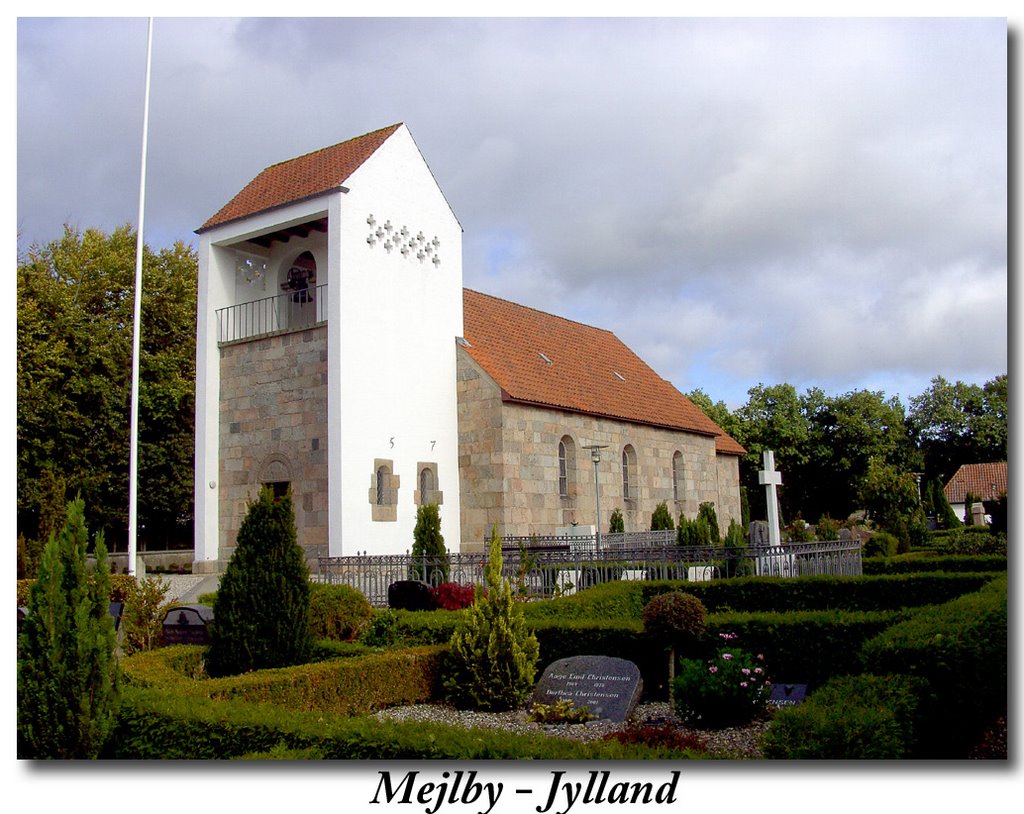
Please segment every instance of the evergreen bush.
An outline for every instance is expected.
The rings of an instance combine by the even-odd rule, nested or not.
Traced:
[[[514,709],[522,705],[532,690],[539,653],[538,641],[533,632],[527,630],[521,607],[515,602],[509,582],[501,577],[502,557],[500,539],[494,526],[485,573],[486,591],[478,586],[476,601],[466,612],[449,643],[450,655],[446,666],[443,684],[448,698],[458,706],[494,711]]]
[[[665,502],[660,502],[652,514],[651,525],[650,527],[652,531],[663,530],[673,530],[675,526],[672,516]]]
[[[221,579],[214,607],[214,620],[206,667],[211,676],[220,676],[267,668],[300,664],[308,658],[312,644],[310,628],[310,586],[308,568],[297,540],[290,492],[276,501],[271,488],[263,488],[257,500],[250,503],[248,512],[238,531],[236,548]]]
[[[720,529],[715,508],[713,502],[702,502],[698,509],[698,522],[702,519],[706,524],[709,544],[714,545],[719,545],[721,541]]]
[[[86,565],[87,534],[83,502],[80,498],[68,503],[64,528],[51,537],[42,554],[36,582],[31,588],[27,615],[19,635],[17,671],[18,757],[57,759],[92,758],[98,757],[116,721],[119,696],[119,669],[114,656],[115,636],[113,621],[109,613],[110,573],[103,533],[96,534],[95,549],[96,566],[89,572]]]
[[[435,503],[418,506],[416,523],[413,531],[414,539],[412,551],[413,558],[421,558],[421,562],[410,567],[410,579],[424,581],[431,585],[437,585],[448,582],[450,569],[441,528],[439,509]]]
[[[310,601],[310,631],[314,639],[329,639],[337,641],[353,641],[369,622],[373,614],[373,608],[363,594],[352,586],[344,585],[312,584],[311,588]]]
[[[615,508],[610,516],[609,527],[609,533],[624,533],[625,530],[623,514],[619,508]]]

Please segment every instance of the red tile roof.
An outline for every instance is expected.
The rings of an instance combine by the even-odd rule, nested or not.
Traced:
[[[716,451],[728,454],[744,454],[746,450],[709,419],[698,407],[640,359],[612,333],[471,290],[464,289],[464,337],[469,345],[464,349],[502,389],[503,399],[716,437]]]
[[[994,500],[1008,491],[1008,469],[1007,462],[992,462],[994,463],[963,464],[943,489],[949,503],[965,503],[968,492],[982,500]]]
[[[246,217],[283,205],[295,202],[321,194],[341,185],[403,124],[399,123],[349,140],[266,168],[200,228],[199,233],[219,225]]]

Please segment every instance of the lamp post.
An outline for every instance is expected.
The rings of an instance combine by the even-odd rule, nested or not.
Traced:
[[[601,459],[600,450],[607,447],[607,445],[596,445],[584,446],[583,449],[589,449],[591,454],[591,459],[594,465],[595,483],[596,511],[596,548],[599,553],[601,549],[601,532],[600,509],[600,497],[598,475],[598,466]]]

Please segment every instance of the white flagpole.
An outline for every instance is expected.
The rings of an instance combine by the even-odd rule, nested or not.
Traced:
[[[151,16],[148,21],[147,50],[141,163],[135,277],[131,406],[130,429],[129,512],[128,525],[128,573],[133,577],[136,573],[138,449],[139,385],[143,250],[144,244],[143,233],[150,83],[153,20]]]

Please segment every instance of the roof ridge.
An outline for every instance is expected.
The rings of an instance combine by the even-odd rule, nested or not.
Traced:
[[[506,298],[500,297],[482,292],[464,286],[464,291],[480,296],[508,304],[520,309],[528,310],[541,315],[604,333],[617,337],[614,332],[608,329],[586,323],[556,314],[534,307],[515,302]]]
[[[271,164],[265,167],[261,172],[265,172],[269,170],[312,157],[318,154],[333,150],[337,148],[356,141],[379,135],[389,130],[393,132],[402,126],[404,122],[400,122],[365,133],[361,135],[350,138],[337,143],[316,149],[304,154]]]

